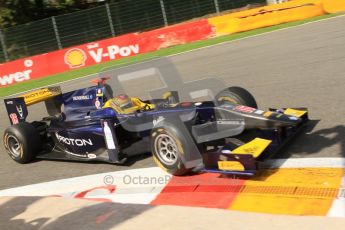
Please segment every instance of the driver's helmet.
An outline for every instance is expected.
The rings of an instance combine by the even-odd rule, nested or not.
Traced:
[[[125,109],[132,108],[133,106],[132,102],[129,96],[125,94],[122,94],[118,95],[112,99],[112,103],[119,107],[123,110]]]

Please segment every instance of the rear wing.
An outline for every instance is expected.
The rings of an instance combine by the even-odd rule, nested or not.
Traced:
[[[27,107],[36,104],[40,102],[45,102],[48,114],[51,116],[55,115],[57,113],[61,112],[61,101],[55,99],[63,94],[60,87],[48,87],[44,88],[38,90],[27,93],[15,98],[9,98],[4,100],[6,108],[10,121],[11,125],[19,123],[25,121],[28,115],[28,111]]]

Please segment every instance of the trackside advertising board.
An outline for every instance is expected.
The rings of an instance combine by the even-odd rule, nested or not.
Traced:
[[[206,39],[212,36],[213,32],[212,27],[206,19],[198,21],[142,33],[133,33],[81,45],[43,54],[30,57],[2,64],[0,64],[0,88],[33,79],[37,79],[64,72],[109,61],[116,60],[135,55],[154,51],[169,46],[186,43],[198,40]]]

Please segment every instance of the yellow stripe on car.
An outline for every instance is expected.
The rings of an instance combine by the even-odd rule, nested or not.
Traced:
[[[265,150],[272,141],[260,138],[255,138],[255,139],[245,144],[240,146],[232,151],[232,153],[237,154],[249,154],[256,158]]]
[[[285,115],[295,116],[296,117],[301,117],[308,112],[304,110],[300,110],[288,108],[288,110],[287,108],[284,112]]]
[[[236,161],[218,161],[218,167],[220,170],[237,171],[244,171],[245,169],[244,167],[240,162]]]

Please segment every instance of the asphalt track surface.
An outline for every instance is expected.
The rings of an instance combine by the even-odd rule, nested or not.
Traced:
[[[345,29],[345,16],[331,19],[231,42],[230,42],[170,57],[185,81],[211,76],[217,76],[224,80],[229,86],[234,85],[245,87],[254,94],[261,108],[266,109],[270,107],[308,107],[312,121],[306,132],[301,135],[279,154],[276,158],[335,157],[345,157]],[[26,165],[20,165],[11,160],[1,145],[0,150],[0,189],[72,177],[112,171],[155,166],[150,156],[143,156],[132,159],[128,166],[118,166],[102,163],[83,163],[40,160]],[[62,84],[63,92],[90,85],[89,81],[93,76]],[[0,106],[0,132],[2,133],[9,124],[2,101]],[[30,119],[40,118],[42,107],[38,106],[31,110]]]

